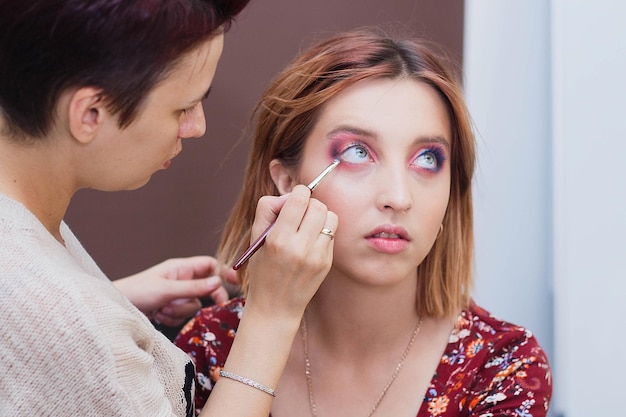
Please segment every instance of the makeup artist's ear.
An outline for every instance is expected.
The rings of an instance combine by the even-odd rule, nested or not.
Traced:
[[[270,174],[274,183],[278,190],[281,195],[291,192],[292,188],[296,185],[292,172],[292,170],[284,166],[284,165],[279,159],[275,159],[270,162],[269,166]]]
[[[70,98],[68,110],[68,119],[69,129],[73,137],[78,141],[83,144],[91,142],[96,136],[99,130],[108,114],[102,99],[102,90],[91,87],[82,87],[73,92]]]

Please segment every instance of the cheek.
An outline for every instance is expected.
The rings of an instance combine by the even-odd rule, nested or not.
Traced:
[[[349,225],[358,219],[363,217],[358,215],[365,213],[368,208],[372,206],[371,200],[368,201],[367,193],[363,193],[362,187],[351,182],[347,183],[338,179],[334,179],[320,189],[318,194],[318,189],[315,190],[314,197],[326,204],[329,210],[337,214],[339,220],[339,224],[338,228],[345,230],[352,229]]]
[[[429,210],[435,218],[442,220],[448,207],[450,194],[450,179],[449,170],[447,170],[442,172],[430,186],[427,192],[429,196],[428,201],[430,206]]]
[[[427,205],[422,212],[423,218],[422,222],[426,219],[427,223],[425,226],[429,233],[436,237],[439,231],[448,207],[449,197],[449,190],[442,190],[436,195],[432,195],[433,198],[429,199]]]
[[[449,187],[443,189],[439,192],[437,196],[434,200],[434,210],[439,213],[439,218],[443,219],[449,203],[449,194],[450,192]]]

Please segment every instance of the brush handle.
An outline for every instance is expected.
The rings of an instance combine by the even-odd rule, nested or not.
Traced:
[[[238,270],[265,242],[267,235],[276,222],[274,220],[266,229],[235,262],[233,266],[233,270]],[[307,186],[311,191],[340,163],[340,159],[334,159],[334,161],[327,167],[314,179]]]
[[[233,266],[233,270],[238,270],[244,263],[248,261],[251,256],[263,245],[268,234],[276,222],[272,222],[251,245],[235,262]]]

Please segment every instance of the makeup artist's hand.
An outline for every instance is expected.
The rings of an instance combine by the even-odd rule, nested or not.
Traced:
[[[333,231],[337,230],[338,217],[316,198],[311,198],[311,191],[304,185],[295,186],[291,193],[280,197],[264,197],[259,200],[252,230],[253,241],[276,218],[276,222],[267,237],[264,246],[248,261],[249,285],[246,304],[246,310],[254,304],[255,308],[270,309],[273,315],[282,313],[300,320],[306,306],[319,287],[331,267],[333,255],[333,241],[328,235],[320,234],[323,227]]]
[[[210,296],[217,304],[228,300],[228,294],[222,283],[222,278],[233,283],[236,279],[235,272],[228,268],[219,268],[218,263],[214,258],[207,256],[195,256],[197,257],[169,259],[137,274],[113,281],[114,285],[129,298],[132,303],[151,319],[170,327],[177,326],[181,324],[196,313],[202,306],[199,298]],[[216,275],[221,272],[223,276]]]

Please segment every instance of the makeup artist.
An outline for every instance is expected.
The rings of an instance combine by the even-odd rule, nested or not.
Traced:
[[[167,167],[182,148],[183,139],[201,137],[206,129],[202,103],[212,83],[230,21],[246,6],[248,0],[54,0],[0,0],[0,318],[0,416],[193,416],[194,367],[189,358],[153,327],[146,315],[173,325],[198,307],[196,296],[211,294],[221,302],[226,296],[218,278],[203,278],[219,274],[219,264],[210,256],[170,260],[112,285],[62,220],[74,193],[83,187],[107,191],[136,189],[147,183],[154,172]],[[248,302],[228,363],[233,376],[218,383],[201,416],[268,416],[274,394],[261,388],[277,386],[305,308],[331,266],[333,241],[319,231],[337,229],[337,218],[301,184],[290,195],[262,198],[257,205],[254,229],[258,233],[275,221],[272,232],[247,267],[251,278]]]

